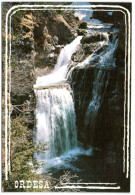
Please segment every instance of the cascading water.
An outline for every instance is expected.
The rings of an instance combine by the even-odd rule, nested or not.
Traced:
[[[77,134],[75,122],[76,121],[75,117],[74,106],[71,94],[70,93],[66,88],[62,88],[58,89],[52,89],[40,90],[36,90],[37,106],[35,114],[36,116],[36,126],[37,130],[36,135],[36,142],[42,141],[40,142],[45,143],[49,142],[48,143],[48,145],[50,149],[44,153],[37,155],[36,153],[36,158],[39,160],[51,159],[53,158],[61,155],[76,147],[77,145]]]
[[[34,84],[34,88],[38,88],[40,87],[56,85],[58,84],[66,81],[66,77],[67,69],[68,65],[73,53],[76,51],[77,46],[80,42],[82,38],[82,36],[79,36],[69,44],[64,47],[61,51],[54,69],[51,73],[52,74],[45,75],[47,76],[38,77],[35,86]]]
[[[110,76],[107,70],[107,69],[116,67],[115,66],[115,62],[114,53],[117,48],[118,44],[118,42],[117,35],[115,35],[114,34],[113,39],[111,43],[108,39],[108,47],[107,47],[98,55],[96,55],[96,58],[98,58],[98,65],[96,70],[95,71],[93,86],[92,94],[92,98],[88,106],[85,116],[85,125],[86,127],[89,123],[90,125],[92,130],[93,128],[94,130],[96,119],[97,114],[102,102],[108,83],[109,77]],[[93,63],[95,59],[95,55],[90,58],[89,64]]]
[[[62,83],[67,80],[65,78],[67,70],[67,67],[72,55],[75,51],[78,44],[79,44],[82,37],[78,36],[71,44],[65,46],[62,50],[60,54],[56,65],[54,69],[51,74],[38,78],[36,84],[34,85],[37,102],[35,113],[36,124],[35,133],[35,140],[33,141],[44,143],[48,143],[49,150],[44,153],[39,154],[39,155],[35,153],[34,156],[38,161],[42,161],[53,159],[62,155],[77,147],[77,141],[76,118],[74,109],[74,105],[71,93],[70,87]],[[46,87],[47,89],[38,90],[40,87]]]

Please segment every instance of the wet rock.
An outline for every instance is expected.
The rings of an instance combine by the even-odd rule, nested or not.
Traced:
[[[97,43],[83,44],[83,47],[85,54],[91,54],[101,46],[100,42],[97,42]]]
[[[81,43],[78,47],[76,52],[72,55],[72,61],[69,67],[69,71],[73,68],[72,74],[70,75],[69,80],[71,83],[74,95],[76,116],[78,133],[78,140],[83,143],[86,147],[90,144],[96,147],[102,147],[107,148],[110,143],[114,145],[122,145],[121,141],[123,125],[123,108],[124,100],[122,99],[124,94],[123,89],[124,78],[123,69],[120,65],[118,55],[120,50],[121,40],[117,50],[114,54],[114,58],[116,59],[116,67],[112,68],[108,68],[106,64],[101,67],[99,66],[100,58],[102,58],[102,53],[108,46],[107,40],[112,41],[115,36],[115,33],[104,33],[94,32],[83,37]],[[94,91],[94,85],[96,90],[102,91],[98,98],[101,98],[100,105],[97,106],[98,102],[93,102],[93,106],[99,110],[95,115],[95,117],[93,113],[93,119],[90,115],[92,110],[88,109],[89,105],[92,100]],[[85,64],[85,67],[74,67],[84,60],[93,53],[96,58],[96,60],[91,61],[91,64]],[[96,80],[98,77],[98,72],[102,75],[100,79]],[[116,122],[116,117],[119,118]],[[121,122],[118,124],[118,120]]]
[[[77,50],[76,51],[72,56],[72,58],[71,58],[73,62],[79,62],[83,61],[85,56],[84,51],[81,44],[77,46]]]
[[[105,40],[106,41],[108,37],[107,33],[93,32],[88,35],[83,37],[81,41],[84,45],[84,43],[89,43],[87,44],[100,41],[104,41]]]

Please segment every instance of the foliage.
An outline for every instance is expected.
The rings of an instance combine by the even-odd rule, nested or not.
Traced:
[[[15,191],[41,191],[45,190],[49,191],[52,187],[53,182],[49,176],[44,177],[36,174],[36,170],[41,166],[33,157],[33,153],[35,152],[39,154],[40,153],[46,151],[44,150],[48,150],[46,142],[45,144],[40,144],[42,143],[37,144],[33,143],[31,137],[32,139],[33,135],[32,130],[28,129],[25,125],[23,121],[23,118],[17,118],[12,120],[11,131],[11,172],[9,175],[9,180],[7,181],[3,181],[3,185],[4,191],[8,192]],[[49,182],[50,188],[48,189],[22,188],[14,188],[16,179],[18,181],[22,180],[26,181],[27,180],[31,181],[35,180],[39,181],[40,180],[44,181],[48,180]]]
[[[11,64],[12,70],[15,70],[17,65],[16,62],[16,60],[12,54],[11,59]]]

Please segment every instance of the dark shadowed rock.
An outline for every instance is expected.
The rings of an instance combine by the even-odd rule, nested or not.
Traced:
[[[101,11],[100,12],[98,11],[96,12],[95,10],[93,13],[93,17],[94,19],[98,19],[105,23],[110,23],[115,24],[115,26],[121,25],[121,23],[122,23],[125,16],[121,11],[116,11],[118,12],[114,11],[111,12],[107,11],[109,12]]]
[[[87,22],[81,21],[79,27],[79,28],[84,29],[88,28],[87,27]]]
[[[47,24],[48,30],[48,31],[52,36],[56,35],[57,36],[59,41],[58,40],[59,44],[65,44],[71,42],[75,37],[74,33],[75,34],[74,28],[73,30],[72,28],[66,21],[63,17],[62,15],[58,15],[50,21],[48,21],[48,26]]]
[[[83,37],[81,41],[83,43],[81,44],[88,43],[88,44],[91,43],[101,41],[106,40],[108,35],[107,34],[107,33],[93,32],[88,35]]]
[[[73,13],[71,12],[64,12],[63,17],[66,22],[74,29],[77,29],[80,23],[80,21],[78,17],[75,17]]]

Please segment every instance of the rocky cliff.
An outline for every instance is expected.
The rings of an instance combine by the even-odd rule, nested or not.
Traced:
[[[125,77],[124,68],[124,56],[125,54],[123,45],[124,32],[120,28],[120,32],[105,32],[95,32],[89,33],[83,37],[80,45],[76,53],[72,56],[72,60],[69,66],[69,81],[71,84],[74,93],[76,116],[77,114],[77,119],[78,137],[81,142],[83,142],[85,147],[91,145],[102,148],[106,148],[110,146],[122,148],[122,141],[124,125],[124,75]],[[113,55],[108,49],[108,44],[107,39],[109,39],[109,44],[112,44],[114,39],[119,39],[116,50],[113,51]],[[113,50],[113,47],[109,49]],[[113,67],[113,62],[115,64]]]

